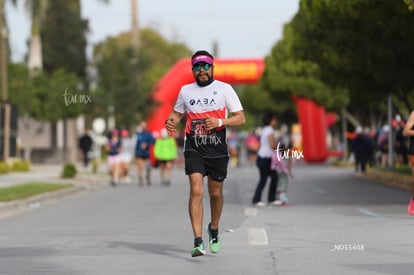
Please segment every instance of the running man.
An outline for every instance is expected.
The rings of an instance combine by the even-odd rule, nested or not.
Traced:
[[[170,132],[176,131],[176,126],[186,113],[184,154],[185,162],[185,172],[189,179],[190,186],[189,213],[194,235],[194,246],[191,252],[192,257],[205,255],[205,250],[202,237],[203,217],[203,207],[204,177],[207,176],[208,190],[210,199],[211,221],[208,226],[209,242],[209,248],[212,253],[218,253],[220,248],[219,223],[223,205],[223,195],[222,191],[224,179],[226,178],[229,159],[228,149],[226,141],[226,126],[237,126],[245,123],[243,108],[237,95],[231,85],[214,79],[213,57],[209,52],[202,50],[194,53],[191,60],[192,70],[195,82],[182,87],[172,112],[166,121],[166,129]],[[228,111],[233,115],[228,118]]]

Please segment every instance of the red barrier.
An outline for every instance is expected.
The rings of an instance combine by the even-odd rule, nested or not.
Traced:
[[[336,115],[326,113],[324,107],[318,105],[314,102],[307,99],[294,97],[297,106],[299,121],[301,125],[302,137],[302,146],[304,158],[307,162],[316,163],[322,162],[326,160],[330,154],[328,151],[326,140],[327,136],[327,127],[331,126],[336,120]]]
[[[324,162],[329,155],[326,143],[326,129],[336,121],[336,115],[326,113],[323,107],[317,105],[310,100],[295,98],[298,109],[299,120],[302,127],[302,133],[303,151],[305,160],[309,162]],[[182,85],[190,83],[194,81],[191,69],[191,60],[189,58],[181,60],[174,65],[158,83],[153,92],[153,99],[159,104],[151,113],[148,120],[148,129],[152,132],[160,131],[164,126],[165,121],[171,112],[179,92]],[[215,79],[234,84],[250,84],[257,83],[261,77],[264,70],[264,63],[263,59],[222,59],[218,58],[213,62],[215,63],[214,72]]]

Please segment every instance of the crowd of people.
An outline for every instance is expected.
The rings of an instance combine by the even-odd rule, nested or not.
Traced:
[[[133,133],[127,130],[114,129],[107,134],[107,143],[103,146],[103,150],[106,155],[112,185],[116,186],[121,183],[133,183],[130,173],[131,167],[136,170],[136,182],[139,186],[152,185],[151,172],[155,168],[160,172],[161,186],[171,186],[172,174],[174,166],[182,167],[183,163],[184,140],[181,133],[177,132],[172,135],[166,129],[153,133],[148,131],[146,122],[141,120]],[[229,160],[229,168],[236,168],[242,165],[258,165],[257,161],[262,161],[264,148],[263,131],[268,128],[264,125],[247,133],[232,128],[227,131],[226,137]],[[286,205],[288,200],[286,195],[288,176],[291,176],[291,161],[281,160],[271,153],[274,149],[269,147],[268,154],[271,158],[272,169],[267,172],[276,177],[271,184],[272,189],[269,201],[274,205]],[[85,129],[84,133],[79,139],[79,148],[82,153],[83,166],[88,167],[92,158],[97,157],[93,154],[94,142],[90,129]],[[278,135],[274,128],[268,130],[275,137],[275,142],[285,148],[290,148],[290,137],[286,129],[286,125],[282,125]],[[258,188],[258,194],[265,186],[265,178],[262,178]],[[257,206],[266,206],[259,198],[252,202]],[[262,176],[260,169],[258,173]]]
[[[398,167],[402,165],[409,165],[409,141],[403,134],[405,124],[405,120],[396,120],[393,124],[392,140],[394,140],[390,146],[389,137],[390,129],[389,125],[385,125],[380,128],[372,130],[371,128],[367,127],[357,126],[355,129],[354,136],[350,137],[351,145],[351,152],[354,159],[356,173],[366,173],[367,166],[372,167],[374,166],[389,167],[388,159],[389,155],[389,150],[392,149],[393,153],[392,157],[395,167]]]
[[[172,167],[178,156],[178,140],[168,135],[165,128],[158,134],[152,133],[148,131],[146,122],[142,120],[138,125],[134,133],[126,129],[120,130],[115,128],[107,134],[105,144],[101,147],[94,142],[94,138],[89,129],[86,129],[79,139],[79,148],[81,152],[83,166],[88,169],[91,160],[100,156],[106,155],[106,161],[111,179],[111,183],[114,187],[122,182],[127,183],[131,183],[131,175],[130,177],[131,164],[136,166],[137,184],[140,186],[146,185],[150,186],[152,184],[151,179],[151,170],[155,167],[160,168],[161,180],[161,185],[170,185],[171,181]],[[93,151],[102,151],[102,154],[97,154]]]

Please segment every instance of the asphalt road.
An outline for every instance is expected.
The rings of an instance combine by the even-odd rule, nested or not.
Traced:
[[[254,165],[231,169],[224,188],[225,202],[220,231],[222,242],[221,252],[213,256],[209,251],[205,256],[194,258],[190,256],[193,240],[188,214],[188,182],[181,168],[174,169],[174,179],[171,187],[160,186],[157,169],[153,175],[153,185],[149,187],[139,187],[135,184],[126,184],[113,188],[108,185],[95,191],[66,197],[56,202],[0,220],[0,274],[57,274],[61,275],[142,274],[354,274],[412,274],[414,269],[414,240],[413,235],[414,217],[407,215],[409,192],[355,177],[351,168],[337,168],[324,165],[296,164],[294,168],[294,176],[289,185],[290,205],[279,207],[253,208],[250,203],[257,181],[258,173]],[[208,201],[206,196],[204,226],[208,224],[210,215]],[[206,233],[204,239],[209,239]]]

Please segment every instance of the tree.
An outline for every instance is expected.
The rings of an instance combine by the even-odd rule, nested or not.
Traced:
[[[70,74],[66,73],[62,70],[58,70],[49,75],[44,74],[40,71],[34,75],[30,75],[29,69],[23,64],[9,64],[9,72],[10,70],[9,78],[10,102],[16,105],[19,111],[20,120],[24,128],[24,132],[29,135],[20,135],[22,143],[25,147],[25,159],[30,160],[30,155],[33,136],[38,134],[36,128],[30,127],[32,122],[31,118],[41,121],[55,122],[61,119],[73,118],[83,111],[85,105],[80,104],[80,101],[76,102],[65,100],[65,90],[64,85],[71,87],[75,86],[79,81],[75,74]]]
[[[42,45],[41,41],[40,34],[41,23],[44,17],[47,7],[49,0],[25,0],[25,5],[27,13],[30,15],[31,21],[31,36],[29,41],[29,45],[28,58],[27,62],[29,69],[34,70],[41,70],[43,66],[42,49]],[[16,2],[16,0],[13,1]]]
[[[264,73],[259,86],[247,88],[249,92],[244,92],[241,97],[247,109],[256,112],[262,112],[269,109],[279,112],[281,120],[289,122],[293,122],[292,114],[295,109],[293,98],[295,96],[308,98],[322,105],[331,110],[338,110],[347,103],[347,91],[338,87],[331,86],[322,81],[321,76],[321,70],[318,64],[307,60],[298,58],[295,54],[293,46],[295,38],[294,32],[290,23],[284,26],[284,32],[283,39],[276,44],[273,48],[270,55],[266,57],[266,64]]]
[[[46,16],[42,22],[41,35],[43,43],[42,51],[44,62],[44,68],[47,73],[51,73],[56,70],[63,69],[67,72],[76,74],[85,84],[87,59],[86,56],[86,32],[88,29],[88,21],[81,18],[81,8],[79,0],[66,1],[64,0],[55,0],[49,2],[46,12]]]
[[[412,11],[414,10],[414,1],[412,0],[404,0],[404,1],[406,4],[409,10]]]
[[[295,33],[294,52],[297,57],[316,63],[321,68],[321,80],[330,85],[338,85],[350,91],[350,109],[362,118],[386,113],[383,107],[388,95],[393,94],[397,105],[406,110],[412,109],[414,101],[411,96],[413,88],[412,80],[414,76],[412,69],[414,65],[414,57],[411,52],[414,45],[414,29],[407,27],[414,25],[414,18],[402,1],[347,0],[349,1],[331,0],[314,1],[310,0],[301,0],[299,11],[293,19],[291,23]],[[377,118],[371,120],[381,120]]]
[[[131,45],[131,34],[128,32],[110,38],[94,47],[94,64],[97,70],[98,80],[98,90],[92,95],[97,99],[96,104],[96,108],[102,115],[109,116],[108,106],[112,106],[115,112],[116,124],[121,127],[129,128],[136,125],[137,121],[145,118],[156,102],[152,102],[151,92],[157,82],[173,64],[181,58],[191,56],[191,51],[182,44],[176,43],[171,43],[162,38],[157,32],[149,29],[145,29],[141,31],[140,47],[136,48]]]

